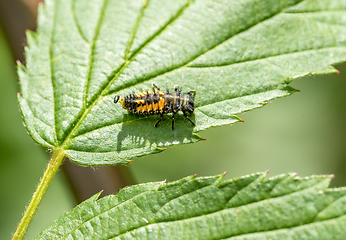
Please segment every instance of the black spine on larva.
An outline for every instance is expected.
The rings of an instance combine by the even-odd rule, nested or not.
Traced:
[[[132,103],[131,99],[131,95],[129,95],[125,97],[125,108],[129,111],[133,112]]]
[[[160,99],[160,96],[158,92],[155,92],[153,95],[152,99],[154,104],[159,103]]]
[[[156,102],[154,101],[155,95],[157,93],[153,92],[155,93],[151,93],[150,96],[150,103],[148,104],[153,104]],[[152,105],[152,110],[150,110],[149,114],[152,115],[152,114],[156,114],[156,112],[153,108],[153,107]]]
[[[177,91],[176,89],[173,95],[175,96],[174,101],[173,108],[173,112],[177,112],[181,110],[182,108],[182,99],[183,95],[181,93],[181,89],[177,89]]]
[[[128,109],[129,111],[133,111],[132,110],[130,103],[130,96],[126,96],[125,99],[125,105],[126,109]]]
[[[151,95],[148,91],[147,93],[144,98],[145,98],[144,101],[145,101],[145,105],[149,105],[152,104],[152,93]],[[150,112],[146,113],[149,114],[153,114]]]
[[[160,94],[158,92],[154,92],[152,95],[152,104],[158,104],[160,100]],[[156,114],[160,112],[159,109],[159,108],[154,109],[154,106],[153,109],[152,114]]]
[[[187,100],[188,100],[182,108],[183,111],[186,111],[190,113],[190,114],[193,113],[194,109],[194,101],[193,97],[189,91],[186,95]]]
[[[164,94],[165,101],[165,105],[163,109],[164,114],[165,113],[169,113],[172,112],[172,108],[173,98],[172,94],[170,93],[168,89],[167,88],[165,95]]]
[[[132,95],[131,100],[131,105],[132,111],[133,113],[137,113],[137,109],[139,105],[136,101],[137,100],[141,99],[139,98],[141,97],[137,97],[134,93],[134,95]]]

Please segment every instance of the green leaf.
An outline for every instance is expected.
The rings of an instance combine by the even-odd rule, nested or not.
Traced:
[[[153,0],[73,0],[48,0],[39,8],[38,33],[27,32],[26,67],[18,65],[18,73],[20,77],[21,94],[18,98],[26,127],[35,141],[47,147],[64,149],[70,160],[82,165],[107,165],[125,163],[135,157],[162,151],[163,147],[175,144],[190,143],[202,140],[196,133],[207,128],[235,123],[240,120],[235,114],[262,107],[264,102],[296,92],[288,85],[291,81],[306,75],[332,73],[337,71],[330,64],[346,61],[346,3],[342,0],[223,0],[173,0],[169,1]],[[170,127],[170,116],[166,115],[158,128],[153,127],[159,116],[139,116],[127,113],[119,104],[113,104],[113,98],[117,95],[125,96],[134,91],[151,88],[154,82],[163,89],[172,89],[175,84],[181,86],[184,93],[194,88],[197,92],[195,99],[196,109],[191,118],[197,124],[194,128],[180,113],[176,119],[176,128],[173,132]]]
[[[346,234],[346,188],[327,189],[332,176],[315,176],[300,178],[292,174],[281,175],[265,180],[266,173],[259,173],[221,182],[224,175],[196,178],[192,176],[170,183],[161,182],[136,185],[121,190],[118,195],[111,195],[98,200],[99,193],[92,197],[65,214],[50,226],[43,230],[36,239],[163,239],[312,239],[343,239]]]

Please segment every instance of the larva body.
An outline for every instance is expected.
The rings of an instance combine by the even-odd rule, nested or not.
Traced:
[[[172,130],[174,130],[174,117],[177,112],[182,111],[185,117],[194,125],[195,125],[186,113],[192,114],[194,110],[194,100],[192,94],[196,91],[190,91],[186,94],[182,94],[180,89],[175,86],[174,92],[170,92],[167,88],[166,92],[162,92],[155,84],[154,86],[154,92],[150,91],[145,92],[145,91],[132,94],[125,97],[121,96],[115,96],[114,103],[120,102],[122,104],[123,108],[135,114],[150,115],[156,114],[160,114],[160,119],[156,122],[155,127],[157,127],[158,123],[162,120],[163,114],[168,113],[173,113],[172,118]]]

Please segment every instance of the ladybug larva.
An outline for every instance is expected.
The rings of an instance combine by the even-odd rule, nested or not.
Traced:
[[[194,96],[191,94],[195,94],[194,89],[186,93],[188,94],[182,94],[180,88],[179,90],[176,86],[171,94],[167,88],[166,92],[162,92],[155,84],[153,84],[154,92],[150,91],[145,92],[145,91],[132,94],[125,97],[121,96],[115,96],[114,103],[120,102],[124,109],[135,114],[147,115],[160,114],[160,118],[155,124],[156,128],[163,117],[163,114],[168,113],[172,113],[172,130],[174,130],[174,124],[175,116],[178,111],[182,111],[184,116],[195,126],[195,124],[187,115],[187,113],[192,114],[194,110]]]

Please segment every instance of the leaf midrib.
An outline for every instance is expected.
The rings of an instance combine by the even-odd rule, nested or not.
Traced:
[[[55,83],[54,78],[55,80],[55,76],[53,72],[53,60],[52,62],[53,56],[52,50],[54,34],[56,26],[57,6],[54,5],[55,9],[54,7],[53,24],[53,25],[50,38],[49,52],[50,64],[50,77],[52,86],[54,101],[52,101],[54,108],[54,130],[55,134],[54,139],[58,144],[59,142],[57,135],[57,115],[56,113],[58,112],[56,100],[57,99],[57,95]],[[57,2],[54,4],[58,4]]]
[[[140,83],[144,82],[161,75],[166,74],[175,70],[185,67],[190,63],[202,55],[212,50],[227,41],[233,37],[238,35],[269,19],[270,19],[283,12],[288,8],[290,8],[298,4],[302,1],[301,1],[288,7],[276,12],[260,21],[241,30],[233,35],[227,37],[222,41],[216,44],[207,50],[200,53],[196,56],[189,60],[185,63],[168,70],[163,73],[160,73],[154,76],[138,81],[134,84],[125,85],[120,87],[113,92],[107,92],[113,83],[120,75],[132,61],[140,52],[140,51],[157,37],[167,28],[178,19],[183,13],[194,1],[189,1],[187,6],[183,6],[182,10],[178,11],[179,15],[176,18],[170,19],[170,21],[158,30],[156,34],[146,42],[127,60],[117,69],[119,69],[115,74],[115,75],[102,90],[99,96],[86,108],[82,114],[78,119],[74,125],[73,129],[69,132],[67,136],[58,147],[64,147],[72,137],[77,130],[79,126],[84,119],[90,111],[103,97],[133,86]],[[57,129],[56,126],[56,113],[55,116],[55,129]],[[143,5],[142,8],[146,7],[148,5]],[[139,18],[144,15],[139,14]],[[104,1],[108,3],[108,0]],[[56,22],[54,19],[54,24]],[[133,36],[137,35],[135,33]],[[95,42],[97,39],[95,37]],[[129,48],[131,49],[131,45]]]

